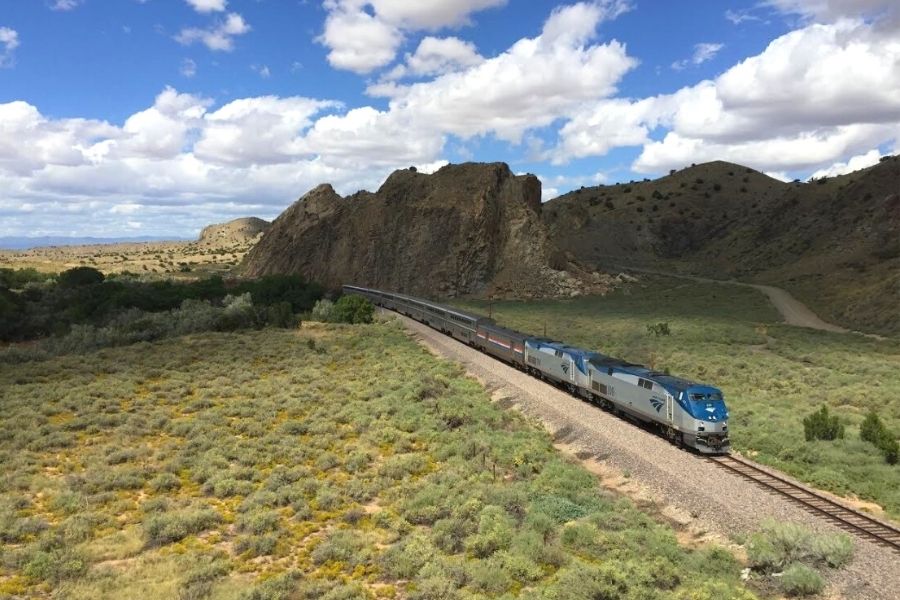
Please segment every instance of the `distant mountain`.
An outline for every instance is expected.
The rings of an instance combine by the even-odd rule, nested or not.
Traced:
[[[515,176],[505,163],[479,164],[448,165],[427,176],[412,169],[393,172],[376,193],[364,191],[345,198],[338,195],[330,185],[322,185],[307,193],[280,215],[242,262],[241,271],[250,277],[274,273],[296,273],[334,288],[348,282],[403,292],[444,297],[471,294],[518,297],[568,295],[603,285],[601,280],[569,263],[549,240],[541,215],[541,182],[533,175]]]
[[[875,166],[843,176],[802,183],[785,183],[743,166],[720,161],[694,166],[652,181],[582,188],[545,203],[543,215],[553,241],[575,258],[597,269],[627,266],[669,270],[721,278],[738,278],[785,287],[814,308],[822,317],[858,329],[891,333],[900,333],[900,157],[890,157]]]
[[[231,244],[243,245],[255,243],[271,226],[270,222],[254,217],[247,217],[233,220],[226,223],[210,225],[206,227],[201,231],[198,242],[203,245],[212,245],[221,246]]]
[[[77,246],[122,243],[132,243],[166,241],[187,241],[183,238],[150,236],[105,238],[85,237],[51,236],[34,237],[0,236],[0,249],[13,250],[23,250],[35,248],[54,246]]]

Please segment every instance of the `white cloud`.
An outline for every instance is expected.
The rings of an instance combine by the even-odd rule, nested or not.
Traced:
[[[195,61],[191,59],[184,59],[182,62],[179,70],[182,75],[187,78],[192,78],[196,75],[197,71],[197,65]]]
[[[580,112],[560,130],[560,140],[554,156],[557,160],[601,154],[618,145],[644,146],[632,168],[642,172],[663,172],[695,162],[719,159],[735,161],[769,171],[810,170],[897,139],[900,132],[900,36],[887,33],[876,23],[843,20],[827,25],[811,24],[775,39],[761,54],[746,59],[715,78],[670,94],[642,100],[601,102]],[[648,139],[660,127],[663,135]]]
[[[507,51],[467,69],[442,75],[431,81],[408,85],[374,86],[369,88],[370,93],[391,96],[390,110],[422,128],[428,127],[465,138],[477,135],[493,134],[502,139],[518,143],[526,130],[545,126],[577,109],[586,102],[599,100],[613,94],[621,77],[638,63],[626,53],[624,46],[614,41],[604,44],[585,45],[595,34],[598,24],[609,14],[595,6],[582,3],[553,11],[540,36],[519,40]]]
[[[328,12],[323,33],[317,40],[329,49],[328,62],[336,68],[366,74],[391,63],[408,32],[439,29],[467,24],[472,13],[506,4],[506,0],[432,0],[428,2],[410,2],[406,0],[325,0],[324,5]]]
[[[341,7],[329,13],[326,19],[324,31],[319,40],[330,49],[327,59],[333,67],[363,74],[390,63],[403,40],[400,30],[393,26],[362,10],[357,10]]]
[[[267,65],[252,65],[251,70],[257,73],[260,77],[264,79],[268,79],[271,75],[271,71]]]
[[[241,15],[236,13],[228,13],[225,19],[208,28],[185,28],[174,38],[183,45],[190,45],[196,42],[201,42],[213,51],[232,51],[234,44],[234,37],[246,34],[251,29]]]
[[[0,52],[0,68],[11,67],[14,63],[14,51],[20,44],[17,31],[7,27],[0,27],[0,45],[2,45],[2,52]]]
[[[725,45],[721,43],[699,43],[694,46],[694,51],[691,58],[677,61],[671,65],[674,70],[684,70],[689,64],[699,65],[712,60]]]
[[[879,162],[883,155],[878,149],[873,149],[864,154],[854,156],[845,162],[837,162],[827,168],[819,170],[813,173],[812,178],[830,177],[842,175],[873,166]]]
[[[438,38],[428,36],[423,38],[413,54],[406,54],[405,65],[399,65],[388,74],[386,79],[391,80],[411,76],[417,77],[438,75],[476,65],[485,60],[478,53],[473,43],[454,37]]]
[[[58,11],[69,11],[74,9],[78,7],[82,2],[82,0],[56,0],[50,5],[51,10]]]
[[[830,22],[845,18],[853,19],[879,17],[897,10],[896,0],[767,0],[766,4],[783,13],[799,15],[807,19],[823,22]]]
[[[761,17],[754,14],[749,10],[732,10],[730,9],[725,12],[725,18],[733,24],[738,25],[744,22],[761,21]]]
[[[304,98],[279,98],[271,96],[236,100],[205,116],[199,138],[193,147],[194,154],[206,163],[236,167],[248,167],[252,165],[288,163],[292,161],[312,157],[315,153],[308,145],[303,135],[305,131],[313,125],[313,117],[324,109],[338,106],[334,103]]]
[[[378,16],[387,22],[399,25],[411,30],[434,30],[446,27],[468,24],[470,15],[475,12],[505,5],[508,0],[431,0],[427,2],[411,2],[407,0],[372,0],[370,4]]]
[[[226,10],[227,4],[227,0],[186,0],[187,3],[199,13],[221,12]]]

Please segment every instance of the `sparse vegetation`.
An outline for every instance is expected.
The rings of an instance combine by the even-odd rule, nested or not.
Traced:
[[[893,517],[900,518],[900,469],[886,462],[884,455],[875,445],[860,438],[860,428],[868,412],[876,409],[886,429],[893,432],[900,430],[900,403],[885,401],[900,394],[900,341],[892,339],[877,340],[856,335],[829,333],[777,324],[780,319],[763,295],[751,289],[644,276],[641,283],[601,296],[559,301],[493,302],[492,313],[500,323],[528,332],[542,332],[546,322],[548,335],[582,347],[599,350],[637,363],[665,365],[672,373],[715,385],[724,390],[730,413],[730,431],[733,448],[818,487],[879,504]],[[829,441],[805,439],[803,418],[822,405],[845,426],[845,437]],[[667,322],[672,330],[670,336],[648,336],[647,323]],[[480,302],[458,302],[462,307],[486,314],[486,305]]]
[[[820,593],[824,588],[824,581],[816,568],[838,568],[849,562],[853,554],[853,542],[847,534],[815,534],[800,525],[770,521],[764,524],[760,531],[751,535],[747,545],[748,559],[751,568],[766,578],[776,576],[782,591],[789,596],[805,596]]]
[[[675,533],[638,511],[632,503],[603,491],[592,475],[556,452],[548,435],[516,413],[494,406],[483,389],[451,363],[437,361],[393,322],[358,326],[307,324],[298,332],[271,329],[238,333],[209,333],[15,366],[1,365],[0,453],[5,468],[0,483],[0,583],[3,594],[73,598],[478,598],[702,597],[753,598],[739,581],[739,562],[719,549],[687,550],[677,544]]]

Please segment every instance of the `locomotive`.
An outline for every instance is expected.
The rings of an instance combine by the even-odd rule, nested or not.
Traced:
[[[673,443],[707,454],[721,454],[729,451],[728,413],[722,392],[718,388],[671,375],[609,356],[500,326],[491,318],[410,296],[344,284],[343,293],[364,296],[376,305],[408,316],[532,375],[566,389],[570,393],[588,402],[655,427]]]

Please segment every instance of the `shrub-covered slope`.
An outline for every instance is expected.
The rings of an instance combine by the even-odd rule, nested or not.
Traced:
[[[437,361],[395,325],[305,327],[301,332],[268,331],[239,334],[208,334],[13,367],[0,366],[0,455],[4,467],[0,485],[0,595],[58,595],[70,598],[514,598],[751,598],[739,581],[739,564],[722,549],[687,550],[678,546],[674,532],[638,512],[631,503],[603,492],[591,474],[556,453],[547,434],[491,403],[483,389],[449,363]]]

